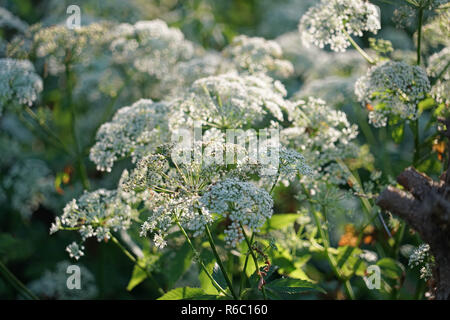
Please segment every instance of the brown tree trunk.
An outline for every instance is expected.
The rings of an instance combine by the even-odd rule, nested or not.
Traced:
[[[419,233],[423,241],[429,244],[433,255],[435,258],[435,267],[433,271],[433,276],[435,285],[434,289],[436,299],[444,300],[450,300],[450,157],[447,165],[447,169],[441,177],[440,181],[434,181],[426,175],[418,172],[414,168],[409,167],[397,177],[398,183],[405,188],[401,190],[393,187],[389,187],[380,194],[377,200],[377,204],[383,209],[391,212],[397,215],[404,220]],[[450,118],[446,120],[439,120],[447,126],[445,134],[449,140],[447,151],[450,151]]]

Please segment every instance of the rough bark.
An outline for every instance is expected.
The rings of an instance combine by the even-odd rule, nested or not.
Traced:
[[[377,204],[383,209],[391,212],[397,215],[404,220],[419,233],[423,241],[429,244],[432,252],[435,258],[435,267],[433,271],[435,298],[441,300],[445,299],[450,301],[450,155],[447,165],[447,169],[441,176],[440,181],[435,181],[426,175],[417,171],[411,167],[408,168],[397,177],[398,183],[405,188],[401,190],[393,187],[389,187],[380,194],[377,200]],[[446,120],[439,120],[446,125],[446,130],[445,135],[449,140],[447,151],[450,151],[450,118]]]

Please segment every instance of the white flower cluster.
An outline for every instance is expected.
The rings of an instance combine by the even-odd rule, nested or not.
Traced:
[[[292,126],[281,130],[280,135],[281,142],[294,149],[300,151],[314,171],[313,179],[318,179],[317,175],[336,184],[345,183],[346,179],[343,172],[335,162],[336,159],[356,158],[358,154],[358,147],[354,141],[358,133],[357,126],[350,124],[344,112],[335,110],[327,105],[323,100],[311,97],[304,101],[297,101],[298,106],[294,110],[291,116],[293,120]],[[310,180],[307,175],[304,179]]]
[[[84,251],[85,247],[81,244],[75,243],[77,242],[73,242],[66,247],[66,252],[69,254],[70,258],[74,258],[75,260],[79,260],[83,255],[84,257]]]
[[[36,74],[33,64],[27,60],[20,60],[5,58],[0,60],[0,117],[4,108],[9,106],[24,105],[30,106],[38,99],[39,95],[43,89],[42,79]]]
[[[428,9],[432,10],[450,2],[449,0],[423,0],[424,4],[428,5]]]
[[[231,245],[236,243],[236,222],[255,230],[260,227],[271,213],[272,200],[267,192],[247,181],[261,170],[261,163],[250,163],[248,151],[243,147],[235,144],[221,142],[221,137],[217,138],[204,142],[197,142],[188,147],[173,145],[168,145],[158,148],[159,152],[148,156],[139,161],[136,168],[127,179],[123,180],[123,190],[146,193],[146,197],[140,197],[144,200],[144,204],[149,213],[149,218],[142,224],[141,235],[145,236],[149,232],[154,233],[154,244],[160,248],[166,246],[165,237],[178,223],[196,236],[202,234],[206,225],[218,218],[229,217],[225,212],[219,212],[212,208],[221,189],[223,193],[228,187],[228,202],[235,199],[234,210],[229,218],[235,221],[234,227],[230,227],[226,233]],[[287,178],[297,174],[308,174],[310,170],[305,164],[304,158],[295,151],[283,149],[280,156],[280,175]],[[237,156],[235,164],[231,170],[227,163],[216,160],[225,160],[230,152]],[[182,154],[188,153],[187,157],[182,158]],[[214,214],[221,214],[217,218]]]
[[[51,205],[52,199],[55,194],[54,177],[45,162],[37,159],[26,159],[26,160],[15,163],[3,179],[3,186],[5,189],[10,191],[11,197],[10,204],[14,209],[19,211],[23,218],[30,218],[32,213],[39,208],[40,205]]]
[[[225,48],[223,52],[224,56],[231,59],[236,66],[238,71],[242,72],[247,72],[251,74],[260,73],[264,73],[277,78],[286,78],[292,75],[293,71],[293,66],[291,62],[282,59],[282,48],[274,41],[268,40],[258,37],[248,37],[244,35],[233,38],[232,43]]]
[[[99,242],[110,238],[110,231],[127,230],[130,225],[133,218],[137,213],[130,204],[126,202],[128,193],[125,193],[121,190],[111,190],[99,189],[92,192],[86,192],[77,200],[73,199],[64,208],[62,216],[56,218],[50,229],[51,234],[67,228],[77,230],[81,236],[83,243],[87,238],[96,237]],[[78,260],[83,254],[83,246],[74,242],[67,247],[66,251],[74,258]]]
[[[229,72],[235,69],[233,64],[222,56],[219,52],[213,51],[209,51],[186,61],[182,61],[177,64],[173,73],[164,79],[162,86],[173,88],[172,91],[173,95],[180,94],[184,88],[192,85],[192,83],[201,78],[217,75]]]
[[[117,26],[112,32],[113,41],[110,46],[113,56],[114,61],[119,64],[123,64],[128,66],[132,65],[140,72],[147,73],[157,79],[162,79],[173,71],[177,62],[181,61],[185,61],[193,57],[194,53],[194,47],[192,43],[184,39],[184,36],[179,29],[168,27],[164,21],[157,19],[149,21],[139,21],[133,25],[125,23]]]
[[[168,129],[168,115],[170,110],[168,102],[154,102],[149,99],[142,99],[129,106],[118,109],[111,122],[104,123],[97,132],[95,145],[90,149],[90,159],[97,165],[97,169],[103,171],[110,171],[115,161],[126,156],[131,156],[133,162],[152,152],[157,146],[163,143],[168,142],[170,137]]]
[[[439,103],[443,103],[448,107],[450,104],[450,66],[449,68],[450,60],[450,47],[447,47],[429,57],[427,72],[429,76],[434,78],[438,78],[434,85],[432,87],[430,92],[434,99]]]
[[[35,49],[37,57],[46,59],[48,66],[49,74],[56,75],[64,72],[66,63],[81,62],[88,65],[90,59],[94,56],[92,50],[97,49],[102,45],[110,41],[109,30],[110,25],[106,23],[94,23],[89,25],[74,29],[70,29],[63,25],[57,25],[40,29],[34,34],[33,41],[33,45]]]
[[[283,110],[289,110],[291,103],[283,98],[288,94],[281,83],[261,74],[257,76],[249,75],[240,75],[232,73],[222,75],[203,78],[194,82],[187,95],[179,100],[176,113],[170,119],[170,128],[176,128],[188,125],[192,125],[193,121],[199,121],[203,124],[222,129],[247,127],[259,124],[267,115],[283,122]]]
[[[279,157],[279,174],[280,178],[288,180],[293,180],[297,175],[308,176],[312,175],[312,170],[306,163],[306,161],[303,155],[292,149],[289,149],[282,146],[279,151],[280,152]]]
[[[148,232],[155,232],[154,240],[156,245],[161,248],[165,245],[164,237],[178,221],[183,227],[197,235],[201,234],[204,230],[204,226],[212,221],[211,216],[201,214],[197,204],[199,196],[207,186],[218,181],[226,174],[226,165],[214,162],[210,162],[203,160],[196,160],[199,151],[214,150],[215,153],[222,153],[222,158],[227,151],[238,148],[240,146],[213,141],[201,143],[197,143],[193,146],[184,148],[173,145],[167,145],[160,148],[160,153],[150,154],[139,161],[129,177],[123,181],[123,189],[127,191],[139,192],[146,192],[147,196],[143,198],[150,215],[142,226],[141,235],[145,236]],[[187,158],[179,159],[179,154],[189,152]],[[241,166],[238,163],[237,174]]]
[[[300,21],[299,28],[303,38],[307,43],[311,43],[321,48],[330,45],[331,50],[344,52],[350,45],[349,36],[353,35],[361,37],[364,31],[369,31],[375,34],[381,28],[380,21],[380,13],[378,7],[366,1],[360,0],[322,0],[319,4],[309,9]]]
[[[431,53],[434,48],[437,49],[443,46],[450,46],[450,25],[448,22],[450,19],[450,10],[440,10],[438,14],[431,18],[427,24],[423,26],[422,35],[422,50]],[[417,39],[417,33],[415,33],[413,38]]]
[[[23,21],[4,8],[0,6],[0,28],[8,28],[17,30],[21,32],[25,32],[28,28],[28,24]]]
[[[358,99],[364,106],[370,110],[369,117],[369,122],[376,127],[381,127],[386,126],[388,116],[397,116],[403,119],[415,119],[417,116],[417,104],[423,99],[430,90],[430,83],[426,73],[421,67],[409,65],[403,62],[385,61],[369,69],[368,73],[357,81],[355,85],[355,93]]]
[[[432,276],[432,271],[433,265],[432,256],[430,250],[430,246],[427,244],[422,244],[416,248],[410,256],[408,264],[410,268],[415,268],[413,267],[421,266],[420,273],[420,278],[426,280],[430,279]]]
[[[218,214],[222,217],[230,220],[225,233],[225,241],[232,246],[236,246],[243,238],[241,226],[246,226],[251,230],[257,232],[262,225],[272,216],[273,210],[273,200],[269,193],[263,189],[258,188],[251,183],[231,178],[219,182],[211,187],[199,200],[203,211],[209,215]]]
[[[87,268],[82,265],[77,265],[80,269],[81,276],[80,281],[81,289],[72,290],[67,287],[67,269],[73,264],[68,261],[63,261],[56,264],[55,270],[48,270],[38,279],[33,281],[28,285],[29,289],[41,299],[58,300],[68,300],[91,299],[96,298],[98,291],[94,276]]]

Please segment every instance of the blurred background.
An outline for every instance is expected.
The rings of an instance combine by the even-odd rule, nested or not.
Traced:
[[[375,129],[367,124],[367,113],[356,100],[352,90],[355,79],[366,72],[368,66],[353,50],[340,54],[323,51],[306,50],[301,44],[297,32],[298,20],[317,0],[185,0],[131,0],[85,1],[63,0],[0,0],[0,5],[21,20],[14,28],[3,24],[0,15],[0,57],[8,55],[7,43],[12,43],[22,28],[38,24],[42,27],[65,23],[67,6],[75,4],[81,8],[81,24],[86,25],[95,22],[106,21],[134,23],[141,20],[162,19],[170,26],[179,28],[187,39],[207,50],[222,50],[237,35],[243,34],[275,40],[282,47],[285,57],[294,64],[294,75],[283,81],[291,96],[303,97],[310,94],[324,98],[334,108],[345,111],[350,122],[359,125],[358,141],[366,153],[362,157],[359,173],[363,181],[369,181],[373,171],[383,169],[382,182],[387,183],[412,162],[412,134],[405,128],[403,143],[396,143],[392,136],[399,133],[393,127]],[[74,234],[61,232],[49,237],[49,228],[55,217],[61,214],[65,203],[81,194],[82,186],[73,177],[76,165],[72,160],[47,144],[16,116],[4,115],[0,120],[0,258],[17,277],[44,298],[78,298],[66,292],[58,292],[53,283],[66,281],[64,271],[69,259],[64,247],[76,238]],[[86,255],[78,263],[86,268],[85,287],[91,289],[84,292],[81,298],[115,299],[149,299],[159,297],[151,283],[144,282],[131,291],[125,290],[129,282],[133,264],[111,243],[98,243],[94,238],[86,243]],[[109,119],[114,111],[135,101],[133,94],[124,94],[116,101],[106,87],[99,97],[89,96],[94,93],[87,77],[75,91],[77,102],[85,116],[78,124],[82,137],[82,148],[88,150],[99,125]],[[391,41],[398,59],[414,59],[413,25],[398,28],[393,20],[394,7],[384,1],[371,1],[381,7],[382,30],[376,37]],[[43,77],[45,90],[43,101],[48,108],[39,108],[36,113],[43,122],[51,117],[62,141],[70,141],[70,134],[62,129],[68,120],[68,114],[61,106],[64,100],[60,78],[50,75]],[[343,204],[345,214],[332,216],[332,239],[336,245],[344,236],[352,238],[352,226],[359,223],[357,202]],[[128,161],[121,162],[109,175],[96,171],[93,163],[87,160],[88,170],[94,189],[98,187],[114,188],[123,169],[131,166]],[[173,278],[167,280],[158,270],[164,269],[173,256],[165,253],[155,266],[156,278],[171,285],[196,282],[195,273],[188,270],[183,276],[173,269]],[[276,211],[281,213],[299,210],[295,199],[288,189],[279,188],[276,193]],[[442,169],[442,150],[437,148],[428,154],[430,160],[422,163],[420,169],[436,177]],[[407,299],[415,297],[418,270],[407,271],[405,283],[399,297]],[[0,277],[0,298],[13,299],[20,298],[14,289]],[[389,295],[378,296],[373,293],[361,290],[359,298],[388,298]],[[413,234],[406,234],[404,243],[419,244]],[[358,39],[361,46],[369,47],[368,36]],[[45,65],[37,65],[39,74],[46,75]],[[105,75],[106,85],[114,86],[113,78]],[[407,265],[407,256],[399,256],[400,261]],[[113,106],[104,114],[103,110],[109,102]],[[140,240],[143,247],[149,247],[148,240]],[[314,277],[315,272],[312,268],[307,272]],[[324,299],[340,297],[319,296]],[[132,238],[139,238],[136,231]]]

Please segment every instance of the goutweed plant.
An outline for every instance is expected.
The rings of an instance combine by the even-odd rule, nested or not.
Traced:
[[[237,35],[232,38],[223,25],[212,27],[207,37],[208,23],[182,11],[214,10],[207,0],[204,7],[160,8],[160,16],[146,16],[135,2],[125,5],[113,0],[107,9],[124,12],[123,20],[91,16],[77,28],[69,29],[54,13],[31,27],[3,7],[0,12],[0,57],[0,203],[8,214],[1,218],[20,235],[47,216],[45,235],[35,236],[47,246],[38,248],[58,256],[54,266],[31,271],[34,276],[25,286],[4,264],[15,259],[51,259],[46,253],[36,257],[27,243],[24,257],[0,257],[0,271],[22,297],[63,299],[104,297],[104,275],[89,269],[99,260],[96,270],[120,268],[100,253],[112,246],[133,264],[126,263],[128,286],[122,284],[131,294],[145,287],[146,298],[177,299],[408,298],[450,298],[450,239],[448,235],[450,199],[446,134],[450,131],[449,94],[449,1],[415,0],[396,1],[322,0],[318,1],[287,1],[275,9],[274,21],[292,21],[282,16],[298,7],[298,28],[271,40],[259,36]],[[64,271],[70,263],[65,258],[91,262],[82,267],[86,288],[75,295],[64,288]],[[18,244],[7,228],[0,233],[0,252]],[[374,291],[369,265],[379,269],[378,285]],[[414,166],[397,178],[404,190],[396,189],[395,175],[408,166]],[[384,31],[384,24],[390,24],[390,14],[398,28]],[[258,35],[275,31],[260,25]],[[199,38],[193,37],[193,25],[200,26]],[[177,23],[165,22],[176,16],[185,17]],[[414,215],[416,211],[429,216],[429,220]],[[260,6],[274,6],[263,1]]]

